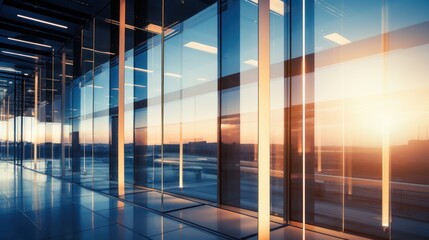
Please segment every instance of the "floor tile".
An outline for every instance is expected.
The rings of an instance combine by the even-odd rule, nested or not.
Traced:
[[[182,240],[193,239],[216,240],[220,240],[227,239],[216,235],[206,232],[195,228],[189,227],[185,228],[184,228],[174,231],[166,232],[162,234],[151,237],[151,239],[156,240],[179,240],[184,239]]]
[[[72,198],[73,202],[74,202],[89,209],[93,211],[97,211],[114,208],[120,207],[124,205],[123,203],[113,198],[99,194],[100,193],[93,193],[92,195]]]
[[[144,240],[148,238],[142,236],[122,226],[115,224],[117,225],[112,225],[104,227],[101,227],[93,229],[70,235],[61,236],[56,238],[52,238],[52,240],[92,240],[96,239],[111,240]]]
[[[163,198],[160,192],[150,191],[149,192],[145,192],[125,195],[124,197],[126,200],[139,205],[159,211],[165,212],[185,208],[201,205],[202,204],[169,195],[167,194],[163,194]]]
[[[181,223],[151,212],[140,207],[131,206],[124,207],[115,209],[111,209],[98,212],[97,213],[110,219],[110,220],[120,224],[141,234],[148,237],[160,234],[164,232],[177,230],[187,226],[185,224]]]
[[[302,233],[302,229],[296,227],[290,226],[286,226],[286,227],[275,230],[271,232],[270,237],[273,240],[280,240],[285,239],[296,240],[300,240],[303,238]],[[305,239],[308,240],[339,240],[339,238],[337,238],[322,234],[310,231],[306,231]],[[258,236],[254,236],[254,237],[248,239],[253,240],[258,240]]]
[[[257,233],[257,219],[255,218],[244,215],[226,210],[204,205],[202,206],[175,211],[168,214],[189,222],[235,238],[243,238]],[[271,228],[280,226],[279,224],[271,223]]]
[[[91,229],[98,227],[105,226],[112,224],[109,220],[81,206],[73,204],[67,207],[55,208],[48,209],[37,211],[32,211],[27,213],[28,217],[36,224],[40,227],[43,232],[49,237],[53,237],[75,233]]]
[[[0,239],[22,240],[35,239],[43,239],[44,235],[40,229],[35,225],[26,217],[22,213],[18,212],[19,213],[0,215]]]

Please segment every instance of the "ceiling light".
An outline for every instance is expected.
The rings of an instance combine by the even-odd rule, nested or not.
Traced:
[[[158,25],[154,24],[150,23],[152,24],[148,24],[145,28],[145,30],[149,31],[149,32],[157,34],[161,34],[162,32],[162,27]]]
[[[73,76],[69,75],[64,75],[66,78],[73,78]],[[60,77],[64,76],[61,74],[59,74]]]
[[[146,31],[155,34],[161,34],[162,32],[162,27],[158,25],[150,23],[146,27],[142,28],[137,27],[132,25],[126,24],[125,26],[127,29],[134,30]],[[104,21],[111,24],[119,26],[119,21],[114,20],[106,18]],[[165,28],[165,35],[169,35],[170,33],[174,32],[174,29],[169,29]]]
[[[0,71],[15,72],[21,72],[16,70],[16,69],[8,67],[0,67]]]
[[[12,52],[6,51],[2,51],[2,53],[6,54],[19,56],[24,57],[35,59],[39,59],[38,58],[37,56],[34,56],[23,54]]]
[[[126,86],[129,86],[141,88],[145,88],[147,86],[136,84],[125,83]]]
[[[215,47],[200,43],[192,41],[187,43],[183,46],[190,48],[206,52],[213,54],[217,54],[217,48]]]
[[[248,59],[250,60],[247,60],[243,63],[256,67],[258,67],[258,61],[253,59]]]
[[[152,33],[157,34],[161,34],[162,32],[162,27],[158,25],[150,23],[143,29],[145,30]],[[164,34],[167,35],[172,34],[170,33],[174,32],[174,29],[166,28],[164,28]]]
[[[270,0],[270,10],[282,16],[284,15],[284,2],[280,0]],[[258,4],[258,0],[250,0],[252,3],[257,4]]]
[[[38,19],[26,16],[18,14],[17,15],[18,17],[34,21],[41,23],[43,23],[49,25],[50,25],[61,28],[66,29],[69,27],[62,25],[50,22]]]
[[[84,47],[82,47],[83,50],[94,51],[92,52],[103,54],[111,55],[115,55],[115,53],[105,51],[101,51],[88,48]]]
[[[135,70],[136,71],[150,73],[154,71],[150,70],[149,70],[141,68],[137,68],[129,66],[125,66],[125,69]]]
[[[177,78],[181,78],[182,76],[178,74],[172,73],[170,73],[168,72],[163,75]]]
[[[28,76],[29,74],[28,73],[24,73],[24,76]]]
[[[208,79],[204,78],[201,77],[196,79],[199,81],[206,81]]]
[[[19,39],[8,37],[8,40],[19,42],[30,44],[43,47],[50,48],[52,47],[49,45],[38,43],[30,41],[26,41],[26,40]]]
[[[330,33],[332,34],[325,35],[324,38],[334,42],[340,45],[344,45],[350,43],[351,43],[351,41],[341,35],[337,33]]]

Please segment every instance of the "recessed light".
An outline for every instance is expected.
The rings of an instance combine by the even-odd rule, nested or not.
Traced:
[[[37,56],[34,56],[23,54],[12,52],[6,51],[2,51],[2,53],[6,54],[19,56],[24,57],[35,59],[39,59],[38,58]]]
[[[172,73],[170,73],[168,72],[163,75],[177,78],[181,78],[182,76],[178,74]]]
[[[8,67],[0,67],[0,71],[15,72],[20,72],[16,70],[16,69]]]
[[[146,86],[138,84],[135,84],[125,83],[125,86],[130,86],[140,88],[145,88]]]
[[[67,79],[68,78],[73,78],[73,76],[69,75],[64,75]],[[64,76],[61,74],[57,75],[61,77]]]
[[[144,28],[144,30],[145,30],[152,33],[157,34],[161,34],[162,32],[162,27],[158,25],[151,23]],[[164,28],[164,33],[166,36],[174,32],[174,29],[166,28]]]
[[[215,47],[200,43],[192,41],[187,43],[183,46],[190,48],[198,50],[209,53],[213,54],[217,54],[217,48]]]
[[[103,54],[111,55],[115,55],[115,53],[104,51],[95,50],[90,48],[84,47],[82,47],[83,50],[94,51],[92,52]]]
[[[258,67],[258,61],[253,59],[249,59],[249,60],[244,61],[244,63],[255,67]]]
[[[43,47],[50,48],[52,47],[49,45],[38,43],[30,41],[28,41],[20,39],[8,37],[8,40],[19,42],[30,44]]]
[[[351,41],[341,35],[337,33],[330,33],[332,34],[325,35],[324,38],[334,42],[340,45],[344,45],[350,43],[351,43]]]
[[[53,26],[65,29],[69,28],[68,27],[63,25],[50,22],[43,20],[38,19],[36,18],[30,17],[23,15],[17,14],[18,17],[41,23]]]
[[[146,69],[141,68],[137,68],[129,66],[125,66],[125,69],[135,70],[136,71],[150,73],[154,71]]]

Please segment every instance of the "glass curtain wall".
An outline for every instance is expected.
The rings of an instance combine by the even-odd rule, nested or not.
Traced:
[[[379,239],[404,238],[423,239],[428,237],[427,223],[424,219],[426,211],[411,212],[418,209],[426,209],[426,184],[421,170],[425,168],[424,151],[427,136],[425,124],[426,86],[424,82],[426,70],[420,63],[425,62],[427,37],[423,30],[427,20],[427,4],[422,1],[384,1],[305,1],[305,10],[302,1],[290,1],[290,38],[281,40],[291,46],[290,57],[285,56],[286,97],[290,93],[285,125],[289,127],[290,171],[290,220],[301,222],[305,213],[306,224],[319,226],[343,232]],[[281,28],[271,26],[272,36]],[[277,74],[276,65],[272,62],[272,74]],[[305,66],[301,65],[305,55]]]
[[[429,238],[427,158],[428,140],[428,87],[427,80],[429,7],[427,1],[411,0],[356,1],[334,0],[270,0],[270,83],[271,213],[289,224],[298,225],[304,221],[307,227],[316,227],[378,239]],[[165,0],[165,9],[162,13],[162,1],[127,1],[125,40],[125,125],[125,175],[126,191],[138,188],[162,197],[181,196],[205,200],[231,210],[257,210],[258,168],[257,116],[258,96],[258,0],[182,1]],[[118,130],[119,50],[119,1],[112,1],[69,42],[38,67],[37,100],[33,77],[0,77],[0,159],[34,169],[33,160],[37,160],[36,170],[53,176],[62,177],[91,188],[118,196]],[[120,196],[131,201],[141,201],[128,195]]]

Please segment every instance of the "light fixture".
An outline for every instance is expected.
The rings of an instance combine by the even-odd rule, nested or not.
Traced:
[[[47,48],[51,48],[51,46],[49,45],[38,43],[30,41],[28,41],[20,39],[8,37],[8,40],[19,42],[26,43],[26,44],[30,44],[43,47]]]
[[[178,74],[172,73],[170,73],[168,72],[163,75],[168,76],[176,78],[181,78],[182,76]]]
[[[324,36],[324,38],[336,43],[340,45],[344,45],[352,42],[343,36],[335,32]]]
[[[28,76],[29,74],[28,73],[24,73],[24,76]]]
[[[138,84],[135,84],[125,83],[125,86],[129,86],[141,88],[145,88],[146,86]]]
[[[125,69],[135,70],[136,71],[150,73],[154,71],[146,69],[141,68],[137,68],[129,66],[125,66]]]
[[[145,30],[149,31],[149,32],[157,34],[161,34],[162,32],[162,27],[158,25],[150,23],[151,24],[148,24],[145,28]]]
[[[217,48],[215,47],[200,43],[192,41],[187,43],[183,46],[190,48],[201,51],[213,54],[217,54]]]
[[[145,31],[156,34],[161,34],[162,32],[162,27],[158,25],[151,23],[144,28]],[[174,32],[174,29],[166,28],[164,28],[164,32],[165,36],[166,36]]]
[[[50,22],[43,20],[38,19],[36,18],[30,17],[23,15],[17,14],[17,18],[18,17],[41,23],[53,26],[65,29],[69,28],[68,27],[63,25]]]
[[[67,79],[68,78],[73,78],[73,76],[69,75],[64,75]],[[57,75],[61,77],[64,76],[61,74]]]
[[[208,79],[204,78],[201,77],[196,79],[199,81],[206,81]]]
[[[250,59],[243,62],[246,64],[247,64],[251,66],[258,67],[258,61],[253,59]]]
[[[104,51],[95,50],[90,48],[84,47],[82,47],[83,50],[94,51],[92,52],[103,54],[111,55],[115,55],[115,53]]]
[[[12,52],[6,51],[2,51],[2,53],[6,54],[19,56],[24,57],[35,59],[39,59],[37,58],[39,57],[30,55],[23,54]]]
[[[271,11],[276,13],[282,16],[284,16],[284,2],[280,0],[270,0],[270,9]],[[249,0],[253,3],[257,5],[258,4],[258,0]]]
[[[0,67],[0,71],[13,72],[21,72],[16,70],[16,69],[8,67]]]
[[[127,24],[125,25],[126,29],[129,29],[135,31],[135,30],[146,31],[155,34],[161,34],[162,32],[162,27],[158,25],[150,23],[146,27],[142,28]],[[119,26],[119,21],[114,20],[106,18],[104,21],[111,24]],[[174,29],[169,29],[165,28],[165,35],[169,35],[170,33],[174,32]]]

